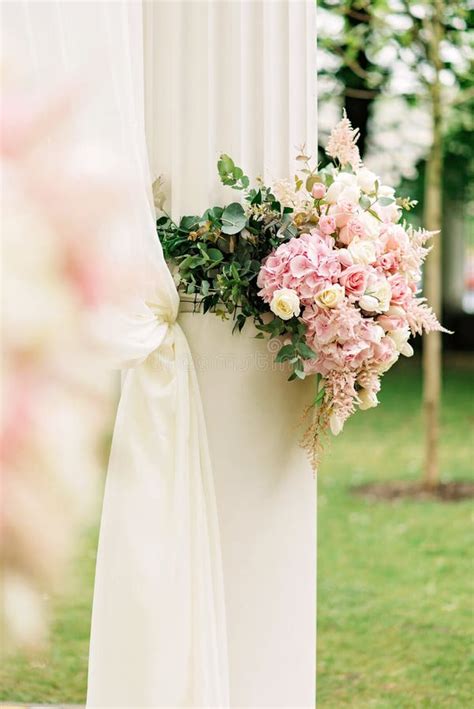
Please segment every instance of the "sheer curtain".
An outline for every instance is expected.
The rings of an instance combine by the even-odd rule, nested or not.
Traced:
[[[72,79],[77,82],[78,104],[75,127],[78,137],[115,154],[127,175],[132,213],[121,238],[132,268],[140,268],[140,290],[130,308],[106,327],[110,343],[115,345],[114,359],[126,368],[115,428],[102,516],[93,611],[90,659],[88,705],[92,707],[199,706],[224,706],[228,704],[227,658],[221,563],[213,484],[198,388],[186,340],[176,322],[179,299],[156,238],[144,131],[143,20],[141,2],[30,2],[2,3],[5,44],[12,64],[17,63],[39,92],[50,91]]]

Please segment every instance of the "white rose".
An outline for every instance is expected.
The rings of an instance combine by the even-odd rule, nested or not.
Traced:
[[[359,403],[359,407],[361,410],[365,410],[376,407],[379,403],[376,393],[367,389],[363,389],[358,392]]]
[[[329,187],[326,193],[325,198],[325,202],[332,204],[337,202],[339,198],[340,194],[344,188],[344,185],[338,181],[334,181]]]
[[[367,211],[358,214],[358,218],[364,225],[365,237],[374,240],[379,236],[380,230],[380,222],[371,214]]]
[[[360,188],[356,185],[352,186],[348,186],[344,187],[339,196],[339,201],[343,201],[352,203],[357,204],[359,203],[360,195]]]
[[[347,186],[356,186],[357,184],[357,177],[355,174],[347,172],[340,172],[337,177],[336,180]]]
[[[360,189],[357,183],[357,179],[355,175],[348,173],[340,173],[330,187],[329,187],[325,196],[325,201],[330,204],[333,204],[339,201],[346,201],[358,203],[360,196]]]
[[[410,332],[409,328],[400,329],[388,332],[387,334],[394,342],[398,352],[405,356],[409,357],[413,355],[414,351],[412,347],[408,342],[410,336]]]
[[[369,194],[375,192],[375,184],[378,178],[376,174],[369,170],[368,168],[362,167],[357,173],[357,182],[362,191]]]
[[[348,250],[352,257],[353,263],[359,264],[368,265],[376,261],[376,252],[375,245],[373,242],[363,239],[356,238],[348,245]]]
[[[391,286],[385,278],[378,278],[369,283],[365,293],[359,301],[360,307],[367,312],[375,312],[379,313],[386,312],[390,306],[391,294]]]
[[[344,426],[344,421],[335,413],[331,414],[329,422],[331,433],[335,436],[339,435],[342,430]]]
[[[335,308],[343,300],[345,293],[344,287],[338,284],[334,284],[324,289],[315,295],[314,300],[317,305],[322,308]]]
[[[275,290],[270,304],[270,308],[273,313],[284,320],[288,320],[295,316],[299,316],[300,312],[300,301],[298,295],[294,290],[286,288]]]
[[[368,295],[363,295],[359,300],[359,304],[361,308],[367,312],[377,312],[378,306],[379,305],[378,300],[374,296]]]

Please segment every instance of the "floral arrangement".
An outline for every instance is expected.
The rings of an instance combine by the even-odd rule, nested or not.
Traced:
[[[401,216],[415,205],[411,200],[396,197],[394,189],[381,183],[380,179],[362,164],[357,144],[358,134],[345,115],[331,133],[326,150],[331,162],[321,169],[311,167],[311,159],[302,150],[297,159],[303,165],[293,181],[282,180],[268,187],[259,179],[254,187],[228,155],[222,155],[217,166],[222,183],[243,192],[244,201],[207,209],[202,216],[185,216],[176,224],[166,214],[157,220],[158,234],[181,291],[198,296],[204,312],[211,310],[234,320],[234,328],[241,330],[249,317],[259,331],[258,337],[276,338],[281,342],[275,360],[291,364],[290,381],[318,374],[311,421],[302,439],[315,467],[318,462],[323,434],[329,430],[336,436],[354,411],[377,406],[381,377],[401,356],[413,355],[410,335],[442,329],[433,311],[419,294],[422,265],[429,251],[428,242],[433,233],[411,227]]]

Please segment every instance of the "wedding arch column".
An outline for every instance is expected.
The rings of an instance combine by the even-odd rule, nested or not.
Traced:
[[[305,382],[288,384],[287,375],[273,366],[273,355],[248,324],[240,334],[232,335],[232,325],[211,314],[194,313],[194,305],[183,301],[179,321],[187,337],[197,369],[213,465],[223,562],[229,659],[230,706],[242,708],[267,707],[307,708],[315,706],[316,582],[316,484],[303,452],[298,446],[297,420],[314,394]],[[316,148],[315,4],[301,0],[198,1],[194,2],[157,2],[144,5],[146,132],[153,177],[163,176],[167,201],[165,208],[176,217],[199,213],[209,206],[235,201],[240,194],[219,185],[216,166],[218,155],[226,151],[251,177],[280,178],[293,176],[298,145],[304,144],[314,156]]]

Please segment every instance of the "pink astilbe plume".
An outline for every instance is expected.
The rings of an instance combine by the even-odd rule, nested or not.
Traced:
[[[342,166],[351,165],[353,169],[357,169],[361,163],[360,153],[356,143],[359,137],[359,129],[354,129],[344,110],[343,117],[331,132],[326,149],[328,156],[338,161]]]
[[[437,331],[452,334],[452,332],[443,327],[431,307],[427,305],[426,298],[414,298],[406,305],[406,316],[407,322],[413,335]]]

